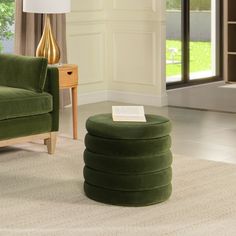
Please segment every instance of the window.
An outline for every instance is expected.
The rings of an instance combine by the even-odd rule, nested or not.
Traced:
[[[15,3],[14,0],[0,0],[0,53],[13,53],[14,39],[14,7]]]
[[[219,80],[221,73],[221,67],[220,56],[222,52],[221,41],[221,0],[167,0],[167,30],[166,53],[166,72],[167,84],[180,84],[180,85],[192,83],[197,83],[205,81],[212,81]]]

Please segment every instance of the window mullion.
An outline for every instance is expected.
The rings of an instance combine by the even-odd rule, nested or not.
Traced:
[[[189,76],[190,56],[189,48],[190,42],[190,0],[182,0],[182,78],[183,82],[189,82],[190,74]]]

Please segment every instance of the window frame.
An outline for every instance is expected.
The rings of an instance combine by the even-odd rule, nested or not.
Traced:
[[[198,79],[190,80],[190,47],[189,49],[190,41],[190,0],[181,0],[181,31],[182,53],[182,57],[181,61],[182,65],[181,79],[180,81],[172,82],[167,82],[166,80],[166,85],[167,89],[171,89],[190,86],[201,84],[215,82],[224,80],[223,79],[223,0],[219,0],[219,35],[219,62],[218,75],[210,77],[202,78]]]

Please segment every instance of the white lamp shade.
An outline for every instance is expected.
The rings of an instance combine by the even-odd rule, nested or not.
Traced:
[[[37,13],[54,14],[67,13],[71,11],[71,1],[69,0],[23,0],[23,11],[26,12],[33,13]]]

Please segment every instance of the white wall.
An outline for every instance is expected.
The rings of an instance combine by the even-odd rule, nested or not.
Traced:
[[[72,12],[67,17],[68,55],[70,63],[78,64],[79,68],[80,81],[79,90],[79,104],[83,104],[108,100],[113,101],[159,106],[167,104],[167,98],[165,86],[165,19],[165,0],[72,0]]]

